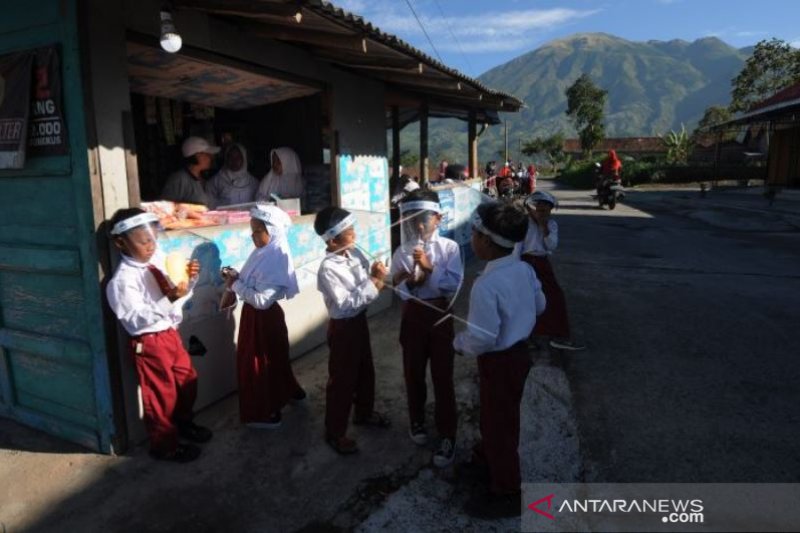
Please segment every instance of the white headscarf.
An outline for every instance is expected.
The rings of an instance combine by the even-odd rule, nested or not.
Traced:
[[[243,266],[239,277],[247,286],[251,285],[248,278],[257,277],[260,283],[284,287],[286,292],[286,298],[290,299],[299,293],[299,289],[287,237],[289,228],[292,224],[290,216],[278,207],[259,204],[250,210],[251,217],[264,222],[270,237],[270,242],[265,246],[254,250]]]
[[[270,153],[270,163],[275,154],[281,162],[283,172],[279,175],[272,170],[263,178],[258,189],[256,196],[256,201],[272,201],[271,193],[281,198],[299,198],[303,192],[302,170],[299,158],[292,148],[284,147],[273,149]]]
[[[253,202],[255,198],[255,194],[259,184],[258,180],[248,172],[247,151],[241,144],[235,143],[226,148],[223,168],[208,181],[207,192],[210,197],[211,209],[221,206]],[[231,152],[235,147],[239,150],[243,159],[242,167],[237,171],[231,170],[227,165]]]

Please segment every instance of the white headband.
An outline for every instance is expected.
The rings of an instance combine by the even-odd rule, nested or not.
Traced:
[[[111,231],[111,235],[121,235],[136,227],[153,223],[158,223],[158,219],[154,214],[145,212],[120,221],[115,224]]]
[[[275,206],[260,204],[258,204],[250,209],[250,217],[262,221],[266,225],[283,229],[291,225],[291,219],[287,213],[281,209]]]
[[[441,208],[439,204],[435,202],[431,201],[412,201],[410,202],[400,203],[400,212],[403,213],[410,211],[421,210],[432,211],[439,214],[441,213]]]
[[[505,248],[514,248],[516,243],[493,232],[485,227],[482,220],[476,210],[471,217],[470,221],[473,227],[477,229],[480,232],[490,237],[491,240],[498,245]]]
[[[326,242],[336,237],[341,233],[347,228],[355,224],[355,218],[353,214],[348,214],[343,220],[326,231],[320,236]]]
[[[528,196],[525,201],[525,205],[531,207],[531,208],[535,207],[535,203],[538,201],[542,201],[550,203],[553,207],[557,207],[558,203],[555,197],[551,194],[547,192],[543,191],[537,191]]]

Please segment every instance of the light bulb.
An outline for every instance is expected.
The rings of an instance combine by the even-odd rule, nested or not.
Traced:
[[[161,23],[161,33],[160,42],[161,46],[166,52],[175,53],[181,49],[182,43],[182,39],[177,31],[173,21],[171,11],[162,10],[160,13]]]
[[[164,33],[161,37],[160,43],[162,48],[167,52],[172,53],[176,53],[181,49],[182,45],[182,39],[180,35],[176,33]]]

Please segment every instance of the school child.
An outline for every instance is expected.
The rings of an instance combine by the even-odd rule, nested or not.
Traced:
[[[163,256],[157,253],[157,217],[136,207],[117,210],[109,222],[111,239],[121,253],[121,261],[105,291],[112,310],[130,336],[128,346],[136,366],[144,412],[144,423],[150,438],[150,455],[157,459],[183,463],[195,460],[200,454],[200,447],[179,443],[179,437],[198,443],[206,442],[212,438],[211,431],[194,423],[192,410],[197,391],[197,374],[185,349],[176,328],[182,319],[182,306],[190,296],[199,271],[199,263],[193,261],[187,265],[188,280],[174,284],[155,264],[163,264]]]
[[[555,197],[548,192],[538,191],[528,196],[525,205],[529,218],[527,234],[521,246],[522,259],[533,267],[541,284],[548,303],[547,307],[537,321],[533,334],[551,337],[550,345],[555,348],[574,351],[586,349],[585,347],[572,341],[569,321],[564,293],[557,281],[549,257],[558,247],[558,225],[551,215],[551,211],[557,204]]]
[[[467,503],[466,512],[486,518],[520,514],[520,469],[518,451],[520,424],[520,404],[531,362],[526,347],[526,341],[536,321],[536,316],[545,308],[545,299],[534,271],[513,252],[516,243],[524,239],[527,227],[526,213],[514,206],[496,203],[486,203],[479,206],[471,219],[473,230],[471,244],[477,257],[488,262],[481,276],[476,280],[471,291],[467,329],[456,336],[454,344],[456,351],[464,355],[477,357],[480,393],[480,429],[482,441],[475,449],[474,462],[488,466],[490,484],[488,497],[475,497]]]
[[[435,419],[440,441],[439,448],[432,459],[437,467],[445,467],[452,463],[455,455],[457,416],[453,377],[454,345],[453,317],[448,318],[452,298],[460,287],[463,277],[463,268],[459,246],[455,241],[440,236],[438,230],[442,218],[438,194],[432,191],[415,191],[400,202],[404,243],[393,255],[391,271],[396,292],[403,301],[402,315],[399,338],[403,351],[403,363],[409,415],[409,436],[417,445],[426,445],[428,436],[425,427],[425,407],[427,391],[426,370],[429,361],[435,396]]]
[[[386,266],[376,261],[370,266],[364,254],[355,247],[354,216],[346,210],[330,206],[317,213],[314,225],[315,231],[326,243],[326,253],[318,272],[318,288],[321,292],[330,316],[327,335],[330,352],[329,361],[329,376],[326,393],[326,442],[341,455],[358,452],[357,443],[345,435],[351,406],[355,406],[353,424],[386,429],[390,424],[386,416],[374,410],[374,370],[366,312],[367,305],[376,299],[384,285],[383,280],[387,273]]]
[[[291,222],[290,216],[278,207],[258,204],[250,210],[252,239],[255,247],[239,273],[231,269],[224,269],[223,274],[227,288],[235,293],[244,303],[240,318],[237,348],[237,367],[239,391],[240,421],[249,427],[256,429],[276,429],[282,425],[281,409],[291,400],[300,401],[306,399],[306,393],[297,382],[290,366],[288,332],[283,311],[278,300],[293,298],[299,291],[286,235]]]

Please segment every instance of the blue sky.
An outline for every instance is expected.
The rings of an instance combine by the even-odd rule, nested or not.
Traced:
[[[537,47],[553,39],[580,32],[606,32],[634,41],[682,39],[689,41],[706,36],[715,36],[736,47],[752,45],[765,38],[777,37],[800,47],[800,0],[492,0],[408,0],[420,18],[436,49],[446,64],[472,76],[477,76],[489,69]],[[437,57],[411,12],[406,0],[331,0],[334,4],[365,17],[385,31],[396,35],[432,56]]]

